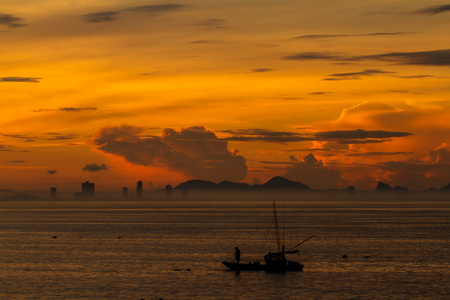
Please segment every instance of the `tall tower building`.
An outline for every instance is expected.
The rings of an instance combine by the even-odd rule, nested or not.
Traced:
[[[57,191],[56,187],[51,187],[50,190],[50,197],[52,198],[56,198],[57,196]]]
[[[84,182],[86,183],[82,183],[82,196],[87,197],[94,197],[95,195],[95,184],[88,181]]]
[[[142,197],[142,180],[141,180],[137,182],[136,193],[136,198],[141,199]]]

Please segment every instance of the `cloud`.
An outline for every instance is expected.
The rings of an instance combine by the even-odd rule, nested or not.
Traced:
[[[444,49],[442,50],[425,51],[417,52],[397,52],[385,53],[374,55],[363,56],[355,57],[355,59],[360,60],[376,60],[395,63],[405,65],[418,65],[441,66],[450,66],[450,49]]]
[[[141,6],[131,7],[123,10],[111,11],[96,12],[88,14],[82,15],[82,16],[86,22],[93,23],[111,22],[117,20],[120,14],[124,12],[135,13],[144,13],[148,14],[152,16],[156,16],[165,13],[179,10],[187,6],[186,5],[178,4],[163,4],[159,5],[155,5]]]
[[[397,72],[391,72],[378,69],[369,69],[362,71],[358,72],[344,73],[338,73],[327,75],[331,77],[329,77],[322,80],[326,80],[332,81],[336,80],[350,80],[361,79],[361,77],[366,76],[384,75],[388,75],[397,74]]]
[[[26,161],[22,160],[12,160],[7,162],[11,163],[23,163]]]
[[[377,112],[391,111],[395,110],[394,108],[384,103],[378,102],[370,102],[368,101],[363,103],[357,104],[352,107],[347,109],[347,108],[343,110],[339,119],[342,119],[351,115],[356,114],[364,113]]]
[[[409,32],[381,32],[377,33],[357,34],[351,34],[331,35],[304,35],[295,37],[292,39],[315,39],[330,38],[351,37],[355,37],[376,36],[383,36],[398,35],[409,34]]]
[[[157,15],[168,12],[176,11],[182,9],[186,7],[186,5],[178,4],[161,4],[159,5],[154,5],[142,6],[132,7],[125,10],[125,11],[146,13],[152,15]]]
[[[86,22],[94,23],[107,22],[115,21],[120,13],[121,12],[115,11],[108,11],[106,12],[99,12],[88,14],[83,15],[83,18],[84,16]]]
[[[314,60],[322,60],[343,62],[350,61],[360,61],[373,60],[405,65],[416,65],[439,66],[450,66],[450,49],[443,49],[439,50],[426,51],[414,52],[392,52],[373,55],[355,56],[324,52],[308,52],[298,53],[282,57],[286,60],[297,60],[301,61]]]
[[[49,140],[63,140],[74,139],[78,137],[78,135],[76,134],[68,134],[52,133],[48,133],[46,134],[51,135],[51,137],[46,139]]]
[[[340,61],[345,60],[344,56],[340,55],[340,54],[324,52],[301,52],[303,53],[298,53],[282,57],[285,60],[297,60],[301,61],[314,60],[323,60]]]
[[[361,157],[378,156],[376,157],[382,156],[403,155],[407,155],[414,154],[414,152],[360,152],[356,153],[349,153],[345,154],[346,156]]]
[[[355,139],[359,140],[368,139],[385,139],[395,137],[406,137],[414,134],[407,132],[395,132],[379,130],[373,131],[368,131],[360,129],[355,130],[346,130],[328,131],[318,132],[314,135],[318,138],[327,140],[334,139]]]
[[[228,21],[224,19],[220,19],[212,18],[213,19],[209,19],[201,20],[197,22],[192,24],[192,25],[200,27],[202,27],[205,29],[223,29],[228,28],[229,23]]]
[[[253,141],[259,141],[280,143],[293,142],[312,140],[298,133],[292,132],[274,131],[266,129],[244,129],[242,130],[225,130],[217,131],[223,133],[232,135],[223,139],[230,141],[244,141],[248,142]]]
[[[98,110],[94,107],[86,107],[82,108],[72,107],[60,107],[62,108],[54,109],[41,109],[31,110],[34,112],[51,112],[55,111],[70,112],[90,111]]]
[[[24,77],[2,77],[1,79],[0,77],[0,82],[20,82],[35,83],[39,83],[42,78]]]
[[[415,13],[424,14],[429,14],[433,15],[450,11],[450,5],[439,5],[435,6],[431,6],[418,10],[415,11]]]
[[[252,72],[255,73],[260,73],[273,71],[273,69],[265,68],[259,68],[255,69],[252,69]]]
[[[446,143],[442,143],[441,145],[429,151],[427,156],[424,160],[427,162],[433,163],[438,164],[436,163],[443,164],[450,164],[450,150],[447,145]]]
[[[83,171],[95,172],[103,170],[107,170],[110,168],[104,164],[99,165],[95,163],[91,163],[93,164],[85,164],[87,165],[82,168]]]
[[[53,175],[57,173],[57,170],[51,169],[52,170],[47,170],[47,174]]]
[[[291,180],[298,181],[303,183],[314,188],[318,188],[320,189],[336,187],[341,180],[341,176],[340,172],[325,167],[321,160],[317,160],[315,156],[311,152],[309,154],[303,157],[302,161],[299,162],[287,167],[284,175],[283,176]]]
[[[95,146],[99,151],[123,157],[128,161],[140,165],[148,166],[165,167],[192,178],[219,181],[227,180],[234,181],[243,180],[247,174],[246,160],[234,150],[232,152],[227,149],[228,141],[217,138],[214,132],[207,130],[202,126],[197,126],[175,130],[171,128],[163,129],[161,136],[141,136],[144,128],[125,125],[120,126],[108,127],[100,129],[89,143]]]
[[[25,136],[27,135],[15,134],[3,134],[3,136],[13,138],[26,140],[26,142],[34,142],[35,138],[36,137]]]
[[[307,95],[328,95],[332,93],[330,92],[312,92]]]
[[[404,132],[393,132],[380,130],[372,131],[368,131],[360,129],[343,131],[325,131],[307,134],[300,134],[295,132],[275,131],[267,129],[244,129],[240,130],[223,130],[217,131],[230,135],[223,138],[228,141],[252,142],[259,141],[277,143],[299,142],[308,141],[331,141],[346,144],[359,144],[380,143],[391,140],[388,138],[399,137],[404,137],[412,135],[412,133]]]
[[[220,44],[224,42],[220,40],[198,40],[189,42],[187,43],[191,44]]]
[[[22,23],[23,19],[14,15],[10,14],[0,14],[0,25],[3,25],[9,28],[13,28],[25,26],[27,25]]]

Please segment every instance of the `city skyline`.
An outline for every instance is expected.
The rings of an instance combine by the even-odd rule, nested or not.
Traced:
[[[0,189],[47,191],[52,186],[64,191],[77,190],[81,181],[95,182],[99,191],[115,190],[124,186],[133,188],[140,178],[144,189],[155,189],[170,185],[174,186],[191,179],[209,180],[217,183],[225,180],[257,184],[277,176],[303,183],[314,189],[329,189],[353,186],[358,190],[373,190],[379,181],[414,191],[442,187],[450,183],[450,75],[449,22],[450,4],[442,1],[418,1],[398,2],[386,1],[285,1],[281,3],[249,0],[214,3],[204,0],[161,2],[135,0],[82,2],[47,0],[6,1],[0,3],[0,38],[2,42],[0,89],[2,93],[0,131]]]

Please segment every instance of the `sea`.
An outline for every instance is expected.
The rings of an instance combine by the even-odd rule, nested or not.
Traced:
[[[224,194],[190,193],[188,198],[145,195],[143,199],[118,199],[97,196],[93,199],[12,197],[0,198],[0,299],[450,299],[450,194],[412,193],[400,195],[373,193],[354,194],[326,192],[318,194]],[[221,261],[234,261],[234,247],[240,247],[242,262],[262,262],[265,254],[276,249],[273,202],[276,206],[280,236],[287,249],[313,236],[298,247],[299,253],[287,257],[305,264],[303,272],[269,273],[262,271],[229,271]]]

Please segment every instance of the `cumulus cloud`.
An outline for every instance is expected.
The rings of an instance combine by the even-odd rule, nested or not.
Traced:
[[[444,164],[450,164],[450,150],[447,145],[446,143],[442,143],[441,145],[431,150],[429,150],[427,157],[424,159],[426,162]]]
[[[87,164],[81,169],[84,171],[95,172],[103,170],[107,170],[110,168],[104,164],[99,165],[95,163],[91,163],[93,164]]]
[[[90,143],[103,152],[123,157],[130,162],[141,165],[163,167],[179,172],[191,178],[218,181],[228,180],[237,181],[243,180],[247,174],[246,160],[235,150],[231,151],[227,150],[227,141],[219,138],[211,131],[202,126],[189,127],[178,130],[167,128],[163,130],[161,136],[142,136],[144,128],[125,125],[120,126],[106,127],[96,133]]]
[[[27,25],[23,23],[20,23],[24,20],[23,19],[14,15],[10,14],[0,14],[0,25],[3,25],[9,28],[13,28],[25,26]]]
[[[2,77],[1,79],[0,77],[0,82],[18,82],[35,83],[39,83],[42,78],[26,77]]]
[[[414,52],[395,52],[383,53],[372,55],[357,55],[355,56],[324,52],[305,52],[284,56],[283,59],[288,60],[296,60],[300,61],[315,60],[322,60],[343,62],[354,61],[362,61],[373,60],[386,62],[403,65],[415,65],[438,66],[450,66],[450,49],[442,49],[438,50]]]
[[[338,171],[330,169],[324,166],[323,162],[321,160],[317,160],[315,156],[311,153],[307,154],[309,155],[303,156],[303,160],[287,167],[284,176],[289,179],[300,182],[317,189],[321,189],[328,188],[337,187],[341,179],[341,175]]]

